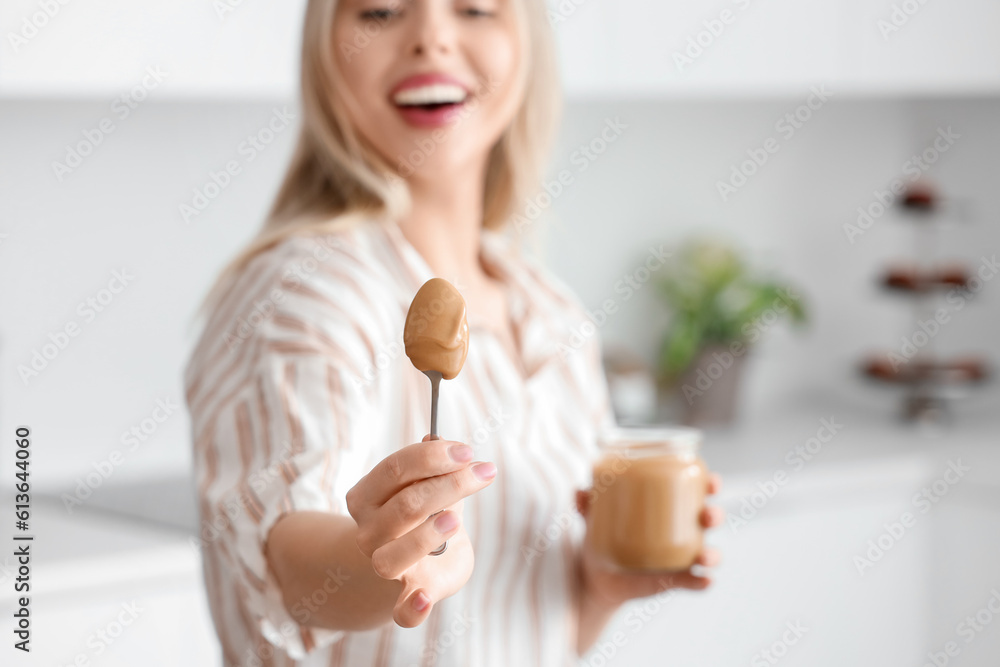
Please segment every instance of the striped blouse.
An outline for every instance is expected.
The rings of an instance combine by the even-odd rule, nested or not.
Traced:
[[[501,233],[483,231],[480,257],[498,274],[508,297],[519,364],[492,331],[470,321],[469,353],[461,374],[440,386],[439,431],[443,437],[471,444],[478,460],[495,461],[499,473],[493,484],[465,501],[463,519],[477,558],[471,579],[455,596],[436,603],[426,622],[408,630],[392,624],[371,631],[343,632],[309,626],[310,610],[325,602],[343,575],[332,565],[324,588],[286,609],[276,579],[267,566],[262,547],[272,524],[288,511],[315,510],[346,514],[345,492],[393,450],[418,441],[429,431],[430,391],[428,378],[412,367],[402,348],[402,329],[408,306],[419,286],[435,275],[394,222],[368,221],[334,233],[292,237],[256,256],[208,319],[185,369],[186,400],[190,411],[201,522],[200,547],[209,602],[226,666],[474,667],[553,666],[574,664],[576,631],[574,560],[584,531],[574,507],[574,490],[588,486],[597,430],[612,421],[596,329],[576,296]]]

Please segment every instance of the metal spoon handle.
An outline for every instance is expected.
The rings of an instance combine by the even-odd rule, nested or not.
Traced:
[[[439,395],[439,385],[443,375],[437,371],[424,371],[424,374],[430,379],[432,388],[431,399],[431,415],[430,434],[432,439],[438,439],[437,428],[438,401]]]
[[[431,397],[431,416],[430,435],[432,440],[438,439],[437,428],[437,419],[439,390],[440,382],[442,378],[442,374],[437,371],[423,371],[426,376],[430,379],[432,388]],[[428,555],[437,556],[443,554],[447,548],[447,540]],[[434,516],[444,510],[440,510],[430,516]]]

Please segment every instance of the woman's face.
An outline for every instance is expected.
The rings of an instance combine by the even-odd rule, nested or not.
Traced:
[[[336,61],[347,89],[344,99],[352,125],[404,178],[471,168],[483,164],[487,154],[513,118],[521,102],[522,87],[516,79],[520,49],[513,0],[339,0],[334,30]]]

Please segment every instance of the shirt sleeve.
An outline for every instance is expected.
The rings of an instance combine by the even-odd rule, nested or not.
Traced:
[[[317,604],[324,604],[340,583],[340,574],[333,568],[323,589],[286,610],[278,581],[266,562],[264,548],[270,529],[286,513],[309,510],[347,515],[345,493],[366,472],[367,456],[358,443],[371,442],[375,425],[371,383],[366,383],[358,369],[365,364],[367,346],[349,322],[344,327],[328,325],[333,311],[297,308],[278,312],[257,331],[261,353],[248,381],[215,422],[216,482],[210,485],[202,502],[229,517],[229,529],[221,533],[218,553],[239,588],[240,616],[268,641],[296,660],[339,639],[343,632],[313,627],[309,621]]]

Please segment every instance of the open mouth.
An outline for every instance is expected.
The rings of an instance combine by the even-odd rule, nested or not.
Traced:
[[[464,104],[464,99],[463,101],[451,102],[435,102],[420,104],[397,104],[398,107],[402,109],[414,109],[429,112],[450,108],[456,108]]]
[[[459,86],[447,84],[432,84],[422,86],[407,88],[396,93],[392,100],[394,104],[402,109],[416,109],[430,112],[459,106],[466,101],[468,94],[466,90]]]
[[[392,101],[408,124],[421,128],[437,128],[454,121],[469,97],[469,93],[463,87],[439,84],[405,89],[395,94]]]

